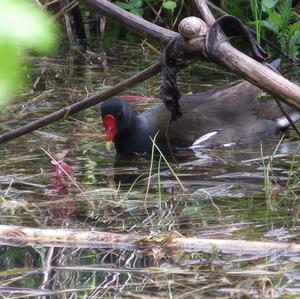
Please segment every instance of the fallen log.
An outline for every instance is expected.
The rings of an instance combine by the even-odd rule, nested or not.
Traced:
[[[280,252],[285,254],[300,253],[300,244],[284,242],[272,242],[256,241],[213,239],[191,238],[179,236],[175,233],[164,237],[152,237],[108,232],[103,232],[94,230],[88,231],[83,231],[68,229],[58,229],[60,228],[45,229],[17,226],[0,225],[0,244],[12,246],[40,246],[49,247],[53,246],[58,247],[104,248],[121,249],[136,249],[155,248],[159,247],[168,252],[176,251],[178,254],[178,250],[185,252],[220,252],[228,254],[251,254],[266,255],[272,253]]]

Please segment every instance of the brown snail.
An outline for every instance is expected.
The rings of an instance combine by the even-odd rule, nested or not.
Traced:
[[[208,27],[204,21],[197,17],[191,16],[183,19],[180,23],[178,27],[178,31],[185,39],[189,40],[200,37],[204,37],[208,31]]]

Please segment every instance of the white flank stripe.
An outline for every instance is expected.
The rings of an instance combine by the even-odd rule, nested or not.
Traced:
[[[235,145],[237,143],[226,143],[228,144],[223,144],[223,147],[230,147]]]
[[[209,133],[208,133],[202,136],[196,140],[190,148],[192,149],[193,148],[201,146],[200,144],[204,142],[205,141],[206,141],[211,138],[218,133],[218,131],[214,131]]]
[[[289,122],[285,116],[278,118],[277,121],[277,125],[281,128],[283,128],[289,126]],[[291,119],[295,122],[296,121],[300,119],[300,114],[297,112],[290,114]]]

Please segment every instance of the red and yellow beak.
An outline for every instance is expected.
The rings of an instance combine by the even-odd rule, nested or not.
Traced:
[[[117,131],[116,124],[116,120],[114,116],[107,114],[109,115],[106,115],[102,118],[106,133],[106,149],[109,150],[110,150],[112,142],[114,141]]]

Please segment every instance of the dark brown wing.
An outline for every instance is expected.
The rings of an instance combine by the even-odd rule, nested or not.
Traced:
[[[169,134],[171,143],[177,146],[186,147],[191,145],[200,137],[210,132],[217,131],[216,135],[211,139],[214,145],[229,143],[249,143],[258,141],[260,138],[274,133],[276,128],[276,123],[271,120],[277,117],[281,114],[273,103],[261,104],[258,98],[261,90],[248,82],[242,81],[241,83],[233,84],[210,90],[202,93],[187,95],[181,98],[180,103],[183,116],[179,119],[172,123]],[[170,115],[166,108],[162,105],[160,105],[143,114],[148,120],[155,132],[160,131],[160,137],[164,138],[165,133]],[[267,119],[261,119],[262,115]],[[276,109],[276,113],[272,112]],[[266,117],[269,113],[270,117]]]

